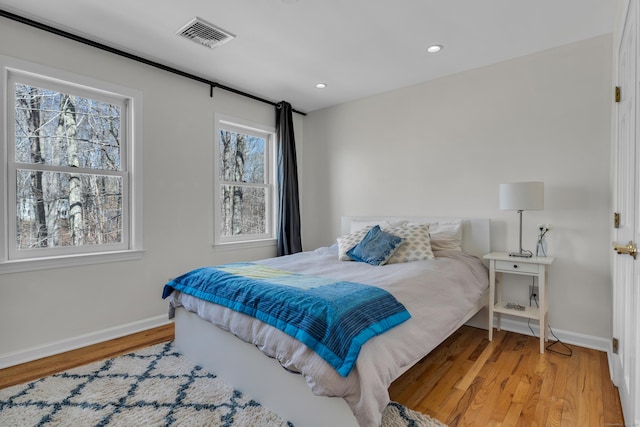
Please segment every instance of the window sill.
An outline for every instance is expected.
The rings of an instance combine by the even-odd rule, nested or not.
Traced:
[[[13,260],[2,262],[0,264],[0,274],[16,273],[23,272],[47,269],[70,267],[94,264],[135,260],[143,258],[144,250],[129,250],[104,253],[95,253],[31,259]]]
[[[277,239],[266,239],[262,240],[258,240],[237,242],[218,243],[213,245],[215,251],[224,251],[237,250],[257,248],[264,247],[276,247],[277,243]]]

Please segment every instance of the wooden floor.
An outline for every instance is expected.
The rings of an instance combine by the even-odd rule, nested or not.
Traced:
[[[174,323],[166,325],[120,338],[97,344],[83,348],[0,370],[0,389],[30,381],[92,362],[109,358],[128,353],[140,348],[171,340],[174,338]]]
[[[543,355],[538,354],[539,342],[536,338],[501,331],[495,333],[493,342],[488,342],[486,330],[464,326],[414,367],[393,383],[389,390],[391,399],[447,423],[450,427],[463,426],[608,426],[624,426],[617,390],[610,381],[606,354],[597,351],[571,346],[573,353],[570,357],[547,352]],[[146,346],[174,339],[173,324],[18,366],[0,370],[0,388],[25,382],[97,360],[113,357]],[[564,348],[554,345],[560,351]]]
[[[539,355],[539,340],[533,337],[502,331],[495,331],[493,341],[489,343],[486,330],[464,326],[410,370],[392,384],[389,390],[391,399],[438,419],[451,427],[474,426],[624,426],[618,392],[610,379],[606,353],[570,345],[572,356],[564,356],[547,351]],[[558,343],[551,348],[559,352],[569,352]]]

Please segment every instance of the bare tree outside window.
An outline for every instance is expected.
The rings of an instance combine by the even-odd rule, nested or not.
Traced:
[[[220,232],[222,237],[249,235],[263,235],[267,233],[268,185],[265,169],[267,142],[264,136],[257,136],[233,130],[221,129],[218,136],[219,142],[219,150],[218,181],[220,185]]]
[[[70,246],[97,245],[122,242],[123,236],[123,177],[121,173],[121,107],[111,103],[23,83],[15,83],[15,159],[17,170],[16,204],[17,208],[17,248],[21,250]]]
[[[0,205],[0,234],[3,242],[0,246],[0,274],[139,259],[144,256],[143,209],[143,94],[140,90],[11,57],[0,55],[0,66],[4,71],[3,87],[6,103],[6,134],[0,140],[0,182],[6,189],[6,197]]]

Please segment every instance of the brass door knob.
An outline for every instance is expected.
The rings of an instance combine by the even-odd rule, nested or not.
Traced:
[[[615,243],[617,242],[613,242],[613,249],[619,254],[627,254],[631,256],[635,259],[638,251],[636,246],[634,242],[632,241],[628,241],[630,242],[626,245],[619,245]]]

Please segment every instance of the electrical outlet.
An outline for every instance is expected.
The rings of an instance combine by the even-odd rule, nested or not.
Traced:
[[[530,298],[535,297],[537,298],[538,296],[538,289],[537,285],[529,285],[529,292]]]

